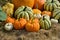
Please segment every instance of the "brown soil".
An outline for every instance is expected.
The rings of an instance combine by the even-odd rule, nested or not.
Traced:
[[[48,30],[40,29],[40,31],[36,32],[28,32],[25,30],[15,30],[13,29],[12,31],[8,32],[4,30],[3,29],[4,26],[1,26],[0,29],[0,40],[60,40],[60,24],[52,24],[52,25],[51,29]],[[1,25],[2,25],[2,24],[1,23]]]

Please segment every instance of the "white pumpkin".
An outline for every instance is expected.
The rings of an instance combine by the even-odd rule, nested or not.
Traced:
[[[11,23],[6,23],[4,29],[8,31],[9,31],[13,29],[13,24]]]
[[[36,18],[40,19],[41,18],[41,14],[34,14],[34,18]]]
[[[51,22],[54,23],[58,23],[58,20],[56,19],[51,19]]]

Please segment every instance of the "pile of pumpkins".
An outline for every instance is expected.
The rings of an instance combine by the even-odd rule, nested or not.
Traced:
[[[58,0],[12,0],[12,3],[9,3],[9,2],[5,4],[2,8],[2,9],[7,15],[6,20],[4,20],[6,24],[5,23],[4,29],[8,31],[12,30],[14,28],[16,30],[20,30],[25,28],[27,31],[32,32],[36,32],[40,30],[41,29],[46,29],[46,30],[51,28],[51,24],[54,23],[58,23],[58,19],[60,22],[60,4]]]

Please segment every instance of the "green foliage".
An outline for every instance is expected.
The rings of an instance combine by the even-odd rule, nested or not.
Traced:
[[[3,11],[1,7],[0,8],[0,21],[5,21],[7,17],[6,13]]]

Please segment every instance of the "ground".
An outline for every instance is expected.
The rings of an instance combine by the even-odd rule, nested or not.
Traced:
[[[8,32],[4,30],[3,29],[4,26],[1,26],[0,29],[0,40],[60,40],[60,24],[52,24],[52,27],[48,30],[41,29],[37,32],[28,32],[25,30],[15,30],[13,29],[12,31]]]

